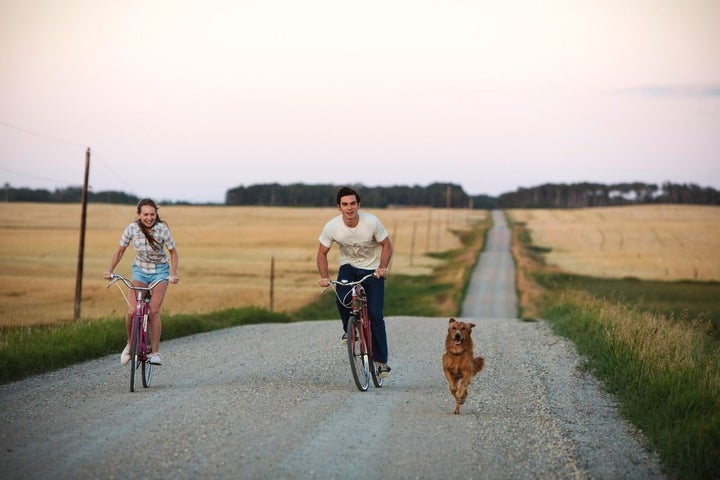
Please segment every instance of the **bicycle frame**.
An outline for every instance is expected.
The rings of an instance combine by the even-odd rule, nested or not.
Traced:
[[[372,335],[367,308],[367,298],[365,290],[362,284],[354,285],[351,291],[353,308],[351,314],[358,318],[362,331],[360,337],[362,351],[366,350],[372,358]]]

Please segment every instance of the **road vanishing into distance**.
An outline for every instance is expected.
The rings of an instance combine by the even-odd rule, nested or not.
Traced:
[[[428,479],[451,478],[476,479],[647,479],[664,478],[655,456],[644,450],[642,437],[618,415],[618,404],[582,366],[571,342],[553,334],[545,323],[518,321],[509,233],[502,215],[493,211],[495,226],[489,233],[487,251],[480,257],[461,318],[474,323],[475,354],[485,356],[487,366],[470,385],[468,400],[457,416],[442,370],[441,361],[448,318],[387,317],[392,374],[381,388],[359,393],[351,379],[346,348],[339,344],[340,320],[244,326],[163,342],[164,365],[156,368],[151,388],[129,393],[129,368],[119,365],[119,353],[0,387],[0,470],[2,479],[126,479],[136,477],[159,479]]]

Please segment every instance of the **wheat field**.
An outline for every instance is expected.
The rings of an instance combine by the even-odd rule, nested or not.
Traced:
[[[333,208],[240,207],[218,206],[161,206],[159,214],[170,225],[180,256],[180,284],[171,286],[163,310],[170,314],[207,312],[232,307],[256,306],[271,308],[271,272],[274,267],[272,306],[274,311],[290,311],[320,295],[315,264],[317,239],[324,223],[338,212]],[[547,262],[566,272],[609,278],[632,277],[657,280],[720,280],[720,207],[667,205],[577,209],[509,210],[510,219],[528,224],[534,244],[552,249],[546,256]],[[23,326],[72,322],[79,248],[81,211],[80,204],[0,203],[0,326]],[[487,217],[486,211],[411,208],[405,209],[362,209],[380,216],[396,246],[391,272],[413,275],[430,273],[437,262],[424,254],[458,248],[458,238],[450,231],[466,229]],[[81,318],[100,318],[121,315],[126,307],[120,292],[114,287],[108,291],[103,275],[125,225],[135,219],[134,205],[89,204],[87,212]],[[129,276],[134,253],[130,246],[116,271]],[[330,267],[337,268],[337,247],[331,249]]]
[[[209,312],[226,308],[252,306],[271,308],[271,275],[273,271],[272,306],[273,311],[291,311],[321,295],[315,263],[319,234],[325,222],[337,214],[336,208],[305,208],[160,205],[159,214],[169,225],[180,257],[179,284],[170,286],[162,311],[169,314]],[[80,239],[81,204],[2,203],[0,207],[0,326],[48,325],[72,322]],[[361,210],[379,215],[396,245],[390,272],[413,275],[430,273],[437,262],[424,254],[459,248],[458,238],[450,231],[466,229],[487,217],[484,211],[409,208],[405,209]],[[120,291],[114,287],[108,290],[103,276],[125,226],[136,219],[135,206],[90,203],[87,209],[84,263],[82,282],[81,319],[121,316],[127,307]],[[130,246],[115,271],[129,277],[135,252]],[[329,255],[332,274],[337,271],[337,249],[335,245]]]
[[[565,272],[604,278],[619,278],[632,277],[645,280],[685,280],[720,281],[720,206],[645,205],[638,206],[574,209],[508,210],[509,217],[515,222],[525,222],[531,234],[533,245],[552,249],[545,256],[547,263]]]

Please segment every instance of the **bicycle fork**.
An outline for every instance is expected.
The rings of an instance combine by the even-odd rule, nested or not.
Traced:
[[[143,361],[147,359],[147,355],[149,349],[148,340],[149,325],[148,325],[150,306],[151,296],[148,292],[144,297],[141,311],[141,315],[142,321],[141,320],[140,341],[141,352],[140,354]]]
[[[136,310],[133,316],[131,335],[131,343],[135,341],[138,342],[132,352],[137,354],[141,362],[146,360],[148,351],[148,326],[150,296],[147,295],[143,298],[138,300],[136,304]]]

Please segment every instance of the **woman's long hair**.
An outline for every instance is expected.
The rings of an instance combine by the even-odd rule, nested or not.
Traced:
[[[137,222],[148,242],[153,249],[156,250],[160,249],[160,245],[159,245],[157,240],[152,236],[151,231],[152,227],[148,228],[138,218]],[[158,212],[159,208],[153,200],[149,198],[144,198],[138,202],[137,207],[137,214],[140,215],[141,211],[141,207],[147,205],[151,206],[155,210],[156,214],[156,223],[164,223],[161,219]]]

